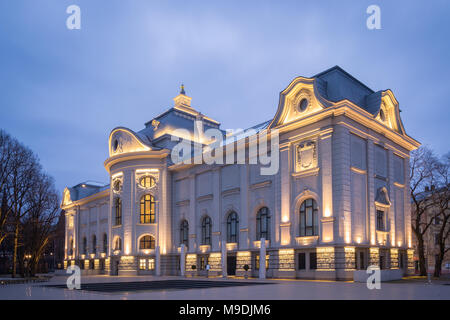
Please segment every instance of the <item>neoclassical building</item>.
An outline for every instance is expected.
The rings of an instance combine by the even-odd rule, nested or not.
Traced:
[[[65,266],[77,264],[87,273],[178,275],[243,275],[246,271],[250,276],[331,279],[352,279],[354,271],[377,265],[384,269],[403,269],[405,273],[413,271],[412,235],[410,226],[409,153],[421,144],[407,135],[400,117],[399,104],[391,90],[374,91],[337,66],[311,77],[297,77],[280,93],[279,104],[273,119],[253,127],[244,135],[234,135],[221,130],[227,142],[214,146],[216,156],[219,149],[228,160],[241,151],[246,160],[210,164],[203,161],[175,161],[172,153],[182,139],[196,146],[208,146],[212,140],[206,137],[209,129],[222,129],[219,122],[199,112],[193,106],[183,87],[172,108],[147,122],[142,130],[136,131],[123,127],[112,129],[108,140],[109,156],[103,164],[111,179],[107,186],[85,183],[65,189],[62,206],[66,214],[66,231]],[[272,158],[280,161],[275,174],[262,174],[263,163],[254,161],[250,141],[261,139],[262,134],[268,134],[267,149]],[[183,153],[182,159],[196,158],[194,154]],[[277,143],[272,143],[275,132],[278,139]],[[237,147],[227,149],[230,144]]]

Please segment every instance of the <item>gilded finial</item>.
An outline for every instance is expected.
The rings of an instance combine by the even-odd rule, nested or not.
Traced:
[[[181,84],[181,87],[180,94],[186,95],[185,94],[184,84]]]

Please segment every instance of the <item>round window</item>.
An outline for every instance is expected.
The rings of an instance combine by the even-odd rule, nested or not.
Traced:
[[[308,104],[308,99],[304,98],[300,101],[299,108],[300,111],[305,111],[307,109],[309,102]]]

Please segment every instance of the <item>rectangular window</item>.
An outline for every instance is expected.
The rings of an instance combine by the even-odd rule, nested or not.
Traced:
[[[400,253],[399,261],[399,265],[400,269],[403,269],[404,267],[404,253]]]
[[[381,231],[385,231],[384,220],[384,211],[380,210],[377,210],[377,222],[376,227],[377,225],[377,230]]]
[[[255,255],[255,270],[259,270],[260,264],[260,257],[259,255]],[[267,270],[269,266],[269,255],[266,255],[265,265],[266,269]]]
[[[298,270],[302,270],[306,269],[306,254],[304,253],[299,253],[298,256]]]
[[[146,270],[146,259],[140,259],[139,262],[139,269],[142,270]]]
[[[360,252],[360,261],[359,268],[360,270],[364,270],[365,268],[365,261],[364,252]]]
[[[155,268],[155,259],[151,258],[152,259],[148,259],[148,270],[154,270]]]
[[[317,254],[316,252],[312,252],[309,254],[310,262],[310,269],[313,270],[317,269]]]
[[[208,265],[208,260],[206,256],[201,256],[200,259],[200,270],[205,270],[206,268],[207,263]]]
[[[383,270],[385,267],[385,258],[384,256],[380,256],[379,259],[379,266],[380,270]]]
[[[437,245],[439,244],[439,234],[435,234],[434,237],[434,244]]]

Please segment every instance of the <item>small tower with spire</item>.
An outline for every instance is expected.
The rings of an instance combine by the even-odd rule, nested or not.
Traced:
[[[187,96],[185,91],[184,84],[181,84],[180,93],[173,99],[175,103],[175,108],[179,107],[183,107],[192,108],[191,106],[191,102],[192,98]]]

